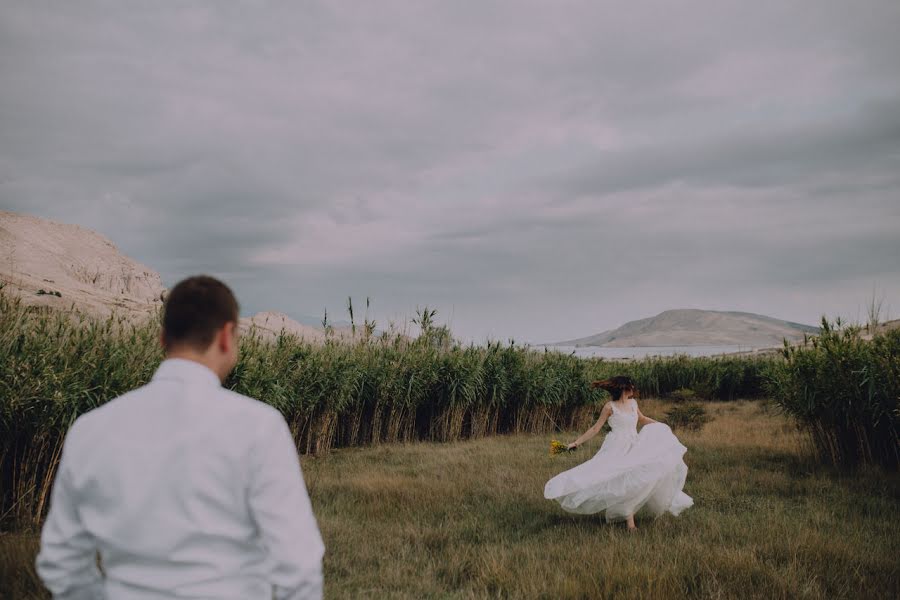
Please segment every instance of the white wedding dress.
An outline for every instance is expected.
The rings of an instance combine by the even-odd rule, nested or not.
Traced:
[[[545,498],[557,501],[565,511],[582,514],[590,514],[604,511],[607,521],[620,521],[643,509],[656,517],[667,511],[676,516],[693,504],[693,499],[682,491],[688,470],[683,458],[687,449],[678,440],[667,425],[660,423],[650,423],[637,432],[637,403],[632,399],[626,408],[620,409],[611,403],[612,413],[608,420],[611,429],[598,452],[589,460],[552,478],[545,486],[544,494]]]

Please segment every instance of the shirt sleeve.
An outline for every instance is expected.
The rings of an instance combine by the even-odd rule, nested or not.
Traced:
[[[68,462],[69,455],[64,448],[62,458],[54,481],[49,512],[41,533],[41,548],[36,560],[36,569],[45,586],[50,590],[54,598],[62,600],[84,600],[105,598],[102,576],[97,566],[97,545],[92,535],[84,528],[77,510],[77,499],[69,478]]]
[[[249,498],[250,511],[259,530],[261,539],[268,552],[272,568],[270,577],[277,600],[319,600],[322,596],[322,561],[324,546],[315,520],[303,477],[295,444],[285,421],[280,415],[275,415],[264,429],[264,438],[257,440],[257,451],[251,455],[251,468]]]

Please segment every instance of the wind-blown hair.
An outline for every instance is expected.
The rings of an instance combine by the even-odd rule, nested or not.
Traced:
[[[609,393],[614,401],[618,401],[621,397],[624,391],[629,390],[637,394],[637,388],[633,380],[627,376],[615,376],[604,380],[597,380],[591,383],[591,387],[595,389],[598,388],[603,389]]]

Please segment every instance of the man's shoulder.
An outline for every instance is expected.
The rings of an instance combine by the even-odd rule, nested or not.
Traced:
[[[138,396],[142,395],[143,390],[145,390],[149,384],[145,384],[124,393],[93,408],[80,415],[74,422],[83,424],[96,421],[100,421],[121,409]]]
[[[78,438],[93,438],[98,431],[106,431],[115,419],[117,414],[142,395],[148,384],[142,386],[129,391],[87,411],[76,418],[69,429],[66,438],[70,445]]]
[[[74,438],[84,437],[91,438],[99,432],[106,431],[122,418],[132,418],[136,405],[150,400],[147,396],[155,396],[154,381],[127,392],[107,402],[80,415],[74,422],[69,432],[69,437]],[[212,414],[217,414],[225,418],[242,420],[249,425],[253,423],[267,424],[271,427],[284,417],[277,409],[261,401],[225,388],[216,388],[212,396],[206,396],[214,401],[215,410]]]
[[[281,412],[274,407],[261,401],[222,387],[217,394],[216,400],[217,410],[223,419],[231,423],[241,423],[241,431],[240,436],[255,443],[267,443],[281,431],[289,429],[287,423]]]
[[[259,400],[222,387],[217,392],[217,402],[222,403],[236,411],[261,419],[271,420],[283,418],[280,412],[275,408],[268,404]]]

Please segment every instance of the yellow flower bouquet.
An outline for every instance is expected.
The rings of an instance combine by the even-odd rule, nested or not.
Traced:
[[[554,456],[561,454],[573,452],[576,448],[570,448],[565,444],[562,443],[557,440],[552,440],[550,446],[549,455]]]

